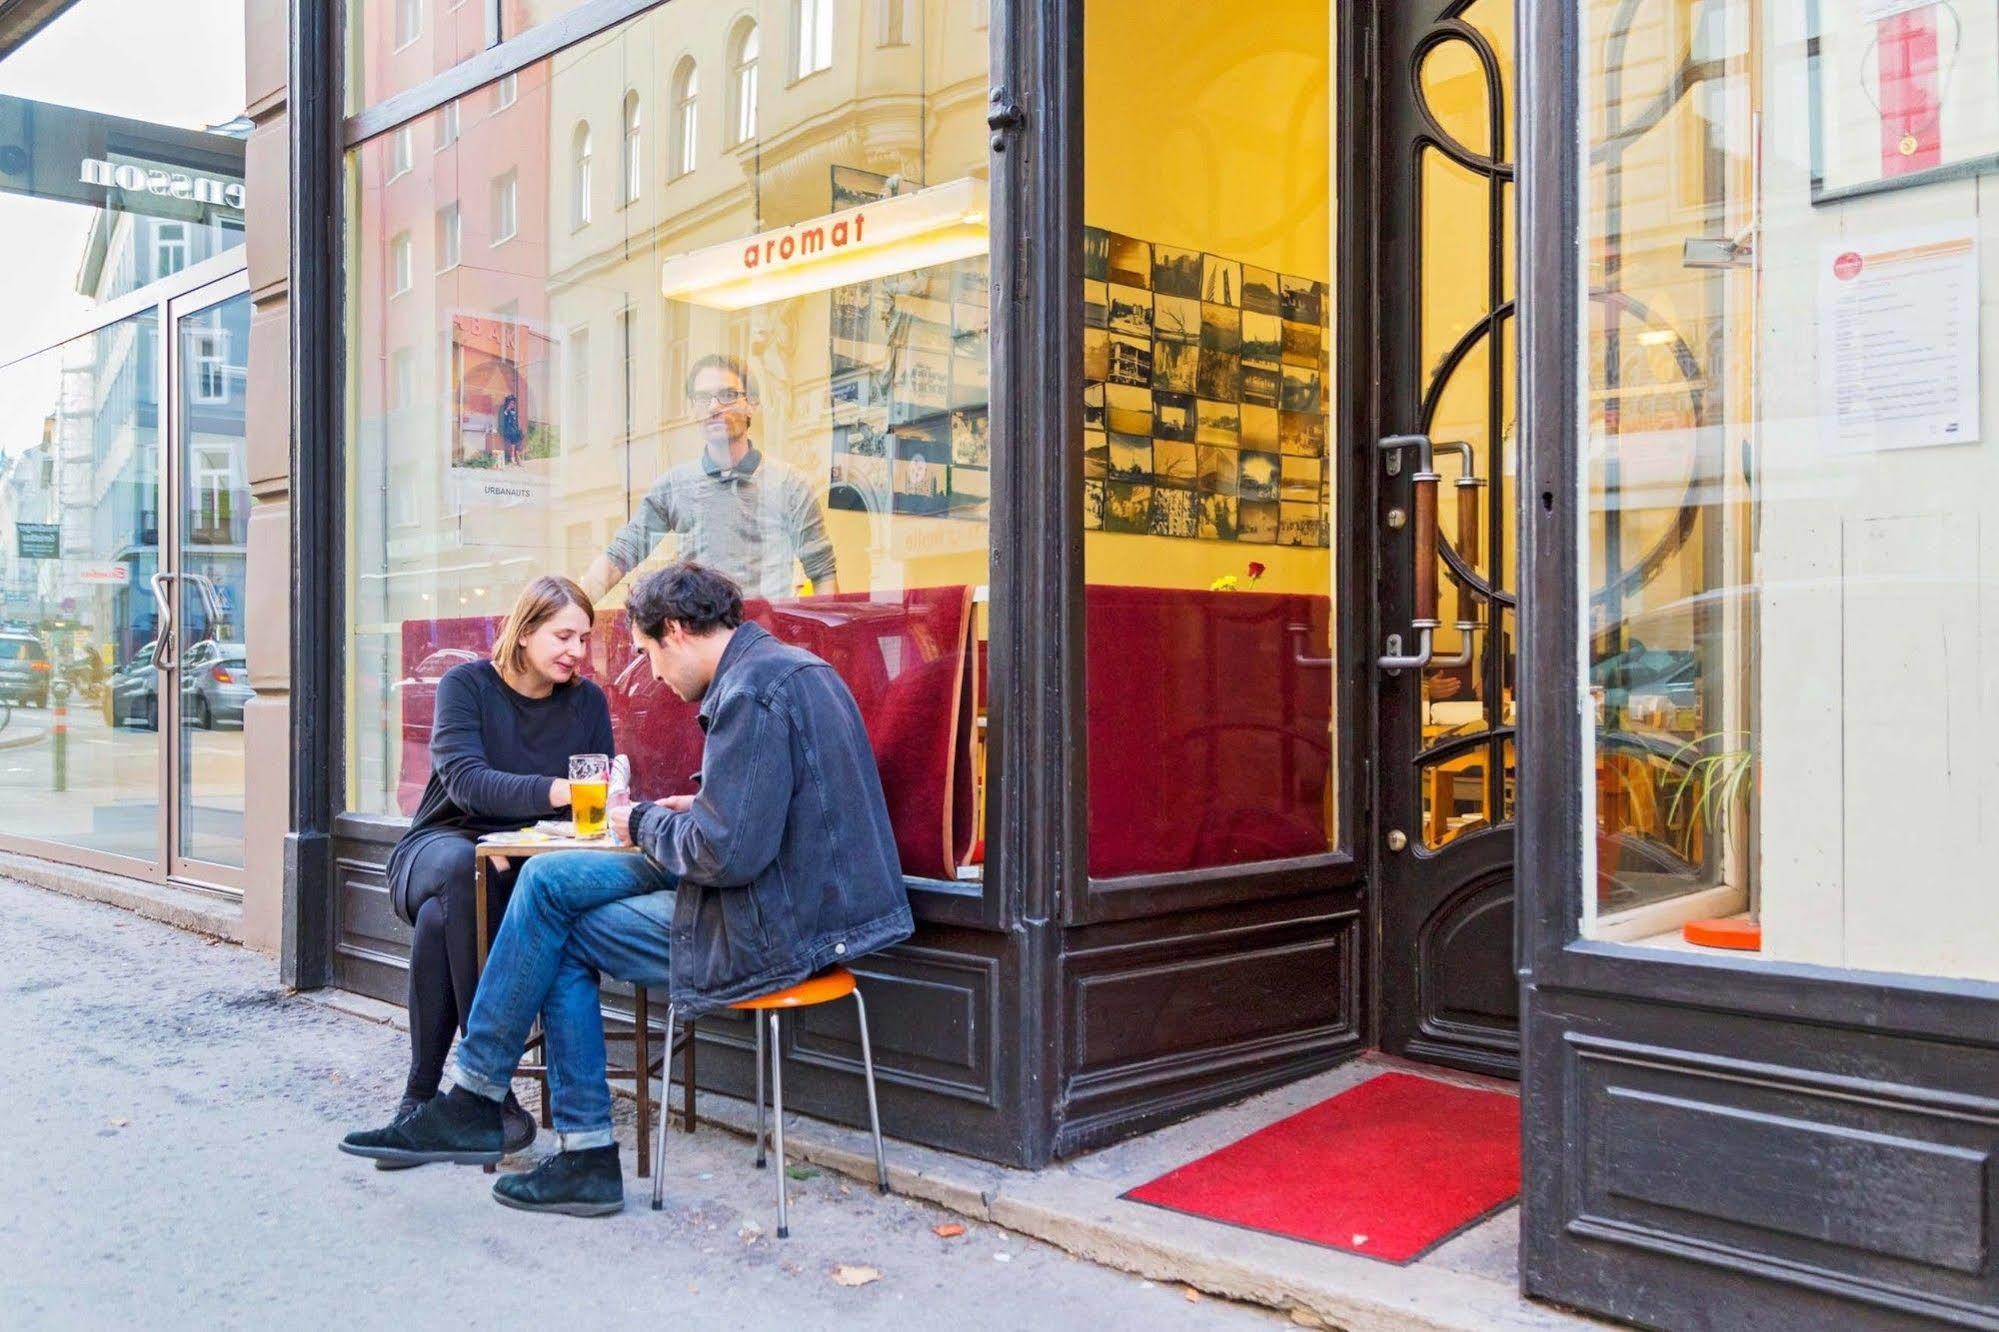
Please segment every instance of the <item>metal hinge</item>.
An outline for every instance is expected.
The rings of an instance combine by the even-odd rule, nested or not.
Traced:
[[[996,153],[1003,153],[1006,149],[1006,135],[1024,126],[1026,118],[1025,111],[1004,85],[994,87],[991,93],[989,114],[987,118],[988,127],[992,131],[991,148]]]

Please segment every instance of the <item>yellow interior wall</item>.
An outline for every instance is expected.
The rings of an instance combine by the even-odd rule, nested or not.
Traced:
[[[1221,5],[1209,0],[1091,0],[1085,7],[1084,134],[1085,223],[1154,242],[1192,248],[1295,275],[1330,279],[1330,0],[1275,0],[1254,6]],[[1089,531],[1085,536],[1086,576],[1093,583],[1204,588],[1225,573],[1242,578],[1251,561],[1266,565],[1258,590],[1329,593],[1332,562],[1327,550]]]

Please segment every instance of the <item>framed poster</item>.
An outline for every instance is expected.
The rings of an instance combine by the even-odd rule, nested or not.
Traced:
[[[1822,203],[1967,177],[1999,167],[1999,0],[1807,0],[1813,202]]]
[[[454,490],[463,505],[506,505],[536,498],[546,483],[546,462],[558,452],[559,432],[554,403],[561,351],[559,340],[548,327],[522,318],[454,310],[449,316],[449,395],[446,403],[448,466]]]

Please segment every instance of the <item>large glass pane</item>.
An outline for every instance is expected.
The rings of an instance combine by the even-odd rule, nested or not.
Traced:
[[[773,2],[725,11],[670,4],[519,72],[506,98],[485,88],[453,105],[456,139],[412,171],[393,131],[350,154],[348,804],[358,812],[408,814],[426,778],[430,699],[442,671],[482,653],[522,583],[550,569],[611,587],[604,604],[615,612],[631,576],[682,553],[720,564],[744,583],[760,620],[831,660],[853,687],[874,738],[906,871],[936,878],[978,874],[979,607],[988,571],[986,35],[965,5],[938,0],[911,7],[911,42],[886,49],[841,35],[831,70],[802,84],[755,76],[764,26],[783,33],[790,8]],[[689,715],[635,670],[619,617],[604,614],[595,663],[643,795],[682,790],[700,740]],[[859,25],[859,6],[837,7],[838,23]]]
[[[178,600],[181,705],[178,850],[185,857],[240,868],[244,864],[244,710],[252,695],[244,612],[249,496],[245,452],[245,416],[250,299],[245,293],[178,320],[179,455],[181,470]]]
[[[243,7],[239,0],[183,0],[169,5],[121,0],[79,0],[0,62],[0,279],[7,317],[0,325],[0,362],[47,347],[73,331],[92,308],[243,243],[244,68]]]
[[[1337,843],[1333,768],[1331,376],[1331,10],[1324,0],[1293,0],[1245,9],[1189,0],[1092,0],[1085,8],[1084,484],[1091,874],[1160,873],[1324,853]]]
[[[0,633],[0,832],[152,861],[159,854],[159,674],[151,667],[158,617],[150,580],[158,570],[159,416],[159,318],[147,311],[0,370],[0,585],[6,601]]]
[[[1719,938],[1771,960],[1999,979],[1999,919],[1983,832],[1999,814],[1999,542],[1999,402],[1981,383],[1999,334],[1991,324],[1999,221],[1983,194],[1999,157],[1999,19],[1991,7],[1925,3],[1799,5],[1768,0],[1633,5],[1590,0],[1583,77],[1588,262],[1586,528],[1598,879],[1581,922],[1586,935],[1692,948]]]
[[[487,0],[348,0],[344,7],[347,30],[347,110],[351,114],[422,83],[485,49],[488,37]],[[517,13],[523,8],[521,0],[508,0],[508,8]]]

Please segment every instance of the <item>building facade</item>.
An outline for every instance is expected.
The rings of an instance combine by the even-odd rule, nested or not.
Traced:
[[[527,577],[588,570],[703,437],[688,372],[716,354],[744,366],[761,465],[805,479],[835,557],[831,578],[769,560],[748,571],[758,619],[831,660],[853,688],[876,745],[919,932],[863,966],[892,1134],[1030,1169],[1375,1050],[1521,1080],[1525,1110],[1522,1283],[1530,1294],[1651,1325],[1987,1326],[1998,1320],[1999,914],[1981,838],[1999,782],[1990,498],[1985,184],[1999,168],[1999,20],[1941,2],[1802,7],[1761,0],[1476,0],[1229,7],[1183,0],[367,0],[229,5],[237,64],[206,79],[225,105],[92,103],[70,67],[109,0],[0,5],[0,216],[62,216],[34,270],[47,319],[0,363],[0,635],[41,643],[73,724],[62,747],[29,705],[0,732],[22,800],[1,805],[0,848],[241,898],[245,934],[291,982],[401,998],[407,931],[389,908],[382,867],[423,786],[436,678],[482,652]],[[612,588],[592,652],[641,796],[685,790],[699,738],[632,656]],[[859,1122],[859,1051],[844,1025],[800,1018],[786,1090],[807,1112]],[[752,1033],[725,1018],[701,1023],[703,1086],[747,1091]]]

